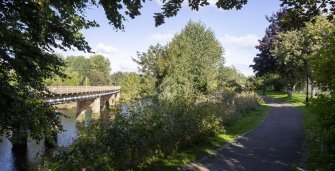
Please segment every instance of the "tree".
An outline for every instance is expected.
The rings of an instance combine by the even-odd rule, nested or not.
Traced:
[[[315,18],[315,22],[309,22],[304,25],[307,25],[299,30],[295,30],[277,34],[278,39],[274,43],[275,48],[272,50],[272,54],[280,61],[284,64],[291,64],[285,66],[286,73],[290,79],[293,85],[295,79],[296,80],[301,79],[301,75],[305,73],[306,77],[305,76],[306,80],[311,79],[312,81],[311,72],[312,72],[309,67],[310,58],[319,52],[319,50],[323,47],[325,43],[324,39],[330,34],[334,27],[332,23],[328,22],[324,16],[318,16]],[[306,102],[308,100],[306,96]]]
[[[324,40],[325,43],[323,47],[316,55],[311,58],[311,68],[313,71],[313,76],[315,80],[319,87],[321,87],[323,90],[331,92],[331,96],[335,96],[335,69],[334,71],[335,65],[335,60],[334,56],[335,52],[335,29],[333,28],[331,32]]]
[[[64,74],[68,75],[64,78],[65,77],[55,76],[52,78],[50,78],[45,80],[45,84],[48,86],[80,86],[81,84],[82,78],[80,74],[76,71],[71,68],[68,68],[68,67],[64,69]]]
[[[121,91],[122,97],[122,98],[126,100],[130,100],[138,98],[144,98],[153,96],[155,93],[155,78],[153,77],[147,76],[138,75],[140,74],[129,72],[131,73],[123,72],[117,72],[113,74],[112,74],[111,78],[112,82],[113,85],[117,85],[122,87]]]
[[[291,95],[293,88],[297,81],[301,78],[299,75],[301,68],[295,66],[300,66],[294,61],[289,61],[285,62],[271,53],[275,47],[274,43],[276,42],[278,38],[277,35],[281,33],[281,32],[285,32],[293,29],[289,27],[283,27],[282,23],[282,19],[287,15],[286,9],[282,9],[270,17],[266,17],[270,24],[266,30],[263,38],[259,41],[259,45],[255,47],[260,51],[253,60],[254,64],[249,66],[253,68],[253,69],[257,77],[263,77],[264,81],[264,84],[269,81],[266,81],[269,75],[278,74],[281,78],[281,80],[285,80],[287,88],[288,95]],[[265,84],[263,88],[265,89]]]
[[[0,63],[0,92],[1,96],[0,105],[2,106],[0,110],[0,135],[7,134],[11,131],[18,132],[29,130],[31,138],[40,139],[45,135],[50,134],[53,129],[61,128],[59,116],[62,114],[53,111],[51,106],[40,99],[45,96],[45,87],[43,83],[44,79],[57,75],[64,76],[60,71],[61,67],[64,66],[64,62],[54,54],[53,48],[68,49],[75,48],[84,51],[90,51],[90,48],[79,30],[86,28],[97,26],[96,22],[87,20],[83,16],[83,9],[92,2],[84,1],[18,1],[11,0],[7,1],[3,1],[0,6]]]
[[[108,77],[110,74],[112,70],[110,66],[110,62],[109,62],[108,58],[105,57],[101,55],[94,55],[89,58],[90,64],[90,70],[93,72],[97,72],[101,73],[105,76]]]
[[[280,32],[281,32],[281,29],[279,25],[279,21],[282,15],[283,15],[283,11],[281,10],[274,14],[270,17],[266,17],[267,21],[271,22],[270,23],[270,24],[266,29],[264,37],[260,40],[259,39],[259,43],[260,44],[255,47],[260,51],[253,60],[254,64],[249,66],[252,67],[254,72],[257,77],[260,77],[267,74],[277,72],[279,65],[277,65],[275,58],[271,55],[271,51],[274,47],[273,48],[273,43],[276,39],[276,35]]]
[[[224,51],[219,41],[215,37],[214,33],[209,29],[205,27],[202,23],[195,23],[190,21],[180,33],[175,35],[172,41],[168,45],[164,47],[160,45],[152,46],[149,49],[146,53],[138,53],[138,60],[134,60],[140,65],[140,71],[146,76],[151,76],[156,78],[156,88],[158,93],[161,98],[166,98],[170,100],[178,98],[189,98],[194,100],[195,95],[200,94],[206,94],[215,89],[215,77],[217,73],[217,69],[224,63],[223,53]]]
[[[315,17],[321,14],[326,14],[328,19],[331,20],[333,19],[335,12],[335,2],[332,0],[307,0],[309,1],[303,0],[281,0],[282,2],[281,6],[288,10],[286,10],[286,14],[282,21],[282,25],[285,26],[285,25],[297,29],[304,27],[306,22],[312,21],[316,18]]]
[[[84,85],[85,79],[87,79],[89,78],[91,73],[90,70],[90,63],[89,59],[83,56],[69,56],[65,58],[66,66],[66,67],[70,68],[75,71],[79,73],[80,77],[80,84],[78,85]]]
[[[240,73],[233,67],[228,67],[222,66],[218,68],[218,72],[216,78],[215,78],[217,81],[218,83],[216,92],[217,91],[226,90],[236,92],[241,92],[243,87],[245,87],[247,84],[247,79],[244,75]]]
[[[90,85],[96,86],[99,85],[108,85],[109,83],[109,79],[111,71],[110,63],[108,59],[101,55],[94,55],[89,58],[90,68],[85,69],[88,70],[90,72],[89,75]]]
[[[221,44],[216,38],[212,30],[211,30],[201,23],[195,23],[191,21],[185,27],[180,33],[175,35],[168,47],[168,53],[171,57],[171,62],[173,63],[171,71],[174,72],[174,71],[181,72],[180,74],[184,73],[188,80],[193,83],[193,86],[196,92],[202,93],[206,94],[213,88],[211,82],[214,78],[217,70],[224,62],[223,54],[224,50],[221,45]]]
[[[159,44],[158,44],[154,46],[150,46],[147,52],[137,52],[138,59],[132,59],[140,66],[139,68],[140,72],[147,76],[151,76],[155,78],[155,84],[156,88],[160,85],[168,73],[170,68],[171,68],[171,64],[170,62],[171,56],[168,55],[167,50],[167,46],[163,46]]]

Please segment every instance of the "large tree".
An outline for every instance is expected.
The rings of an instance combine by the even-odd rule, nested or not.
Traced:
[[[72,0],[60,1],[18,1],[10,0],[0,2],[0,97],[0,119],[0,135],[11,131],[20,132],[29,130],[31,138],[40,139],[44,135],[49,133],[55,128],[61,128],[59,117],[59,113],[53,112],[52,107],[40,100],[45,94],[43,80],[54,75],[62,75],[59,67],[64,66],[64,62],[54,54],[53,48],[66,49],[70,49],[75,48],[84,51],[90,51],[90,48],[79,30],[97,25],[95,22],[87,20],[83,17],[83,11],[90,3],[87,1],[76,1]]]
[[[259,45],[256,46],[256,49],[258,49],[260,53],[259,52],[253,60],[254,64],[249,66],[253,68],[253,69],[255,73],[258,77],[271,73],[277,72],[280,66],[276,63],[274,56],[272,56],[271,51],[274,48],[273,43],[276,39],[276,35],[280,32],[282,31],[282,30],[279,23],[280,19],[284,14],[283,10],[281,10],[269,17],[266,17],[267,21],[271,24],[266,28],[264,37],[260,40],[259,41]]]
[[[202,94],[206,94],[214,90],[217,85],[215,82],[218,69],[224,62],[223,55],[224,51],[219,41],[215,37],[214,32],[207,28],[201,23],[195,23],[190,21],[180,33],[176,34],[170,43],[165,46],[158,45],[150,47],[148,51],[144,53],[138,53],[138,60],[134,60],[140,65],[140,71],[145,75],[149,75],[156,78],[156,88],[160,98],[171,100],[181,98],[192,99],[194,100],[195,95]]]
[[[303,78],[312,80],[312,71],[309,66],[310,60],[312,57],[319,53],[320,50],[327,44],[326,39],[334,29],[334,25],[328,21],[327,21],[325,17],[320,15],[314,18],[315,22],[309,22],[305,23],[305,27],[298,30],[289,31],[280,33],[277,36],[278,39],[274,42],[274,48],[271,52],[275,57],[278,62],[284,64],[283,70],[286,75],[283,75],[290,85],[295,84],[299,81],[303,80],[301,75],[307,75]]]

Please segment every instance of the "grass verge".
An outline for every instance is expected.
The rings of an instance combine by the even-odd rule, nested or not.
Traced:
[[[315,151],[319,150],[319,145],[314,142],[312,134],[313,135],[315,131],[315,124],[317,121],[317,115],[313,114],[310,108],[306,107],[305,98],[306,98],[305,94],[293,94],[292,97],[288,97],[286,93],[282,92],[268,91],[264,96],[279,100],[286,103],[289,103],[296,107],[301,113],[303,118],[305,131],[305,137],[307,145],[308,151]],[[315,166],[312,166],[314,162],[312,158],[309,155],[307,158],[307,168],[310,168]]]
[[[215,153],[215,149],[219,147],[224,143],[227,142],[231,143],[238,137],[243,134],[250,131],[258,126],[265,117],[269,110],[269,107],[265,104],[261,104],[258,109],[245,114],[240,118],[229,123],[225,128],[225,132],[220,134],[212,135],[214,136],[203,137],[203,139],[184,150],[174,153],[168,156],[164,159],[160,158],[155,160],[151,166],[148,170],[176,170],[181,167],[190,162],[201,158],[201,157],[206,155]]]

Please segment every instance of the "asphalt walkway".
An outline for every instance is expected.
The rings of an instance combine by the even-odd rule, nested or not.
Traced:
[[[271,99],[264,99],[271,107],[271,111],[259,127],[239,139],[233,144],[226,144],[219,148],[216,155],[207,156],[200,160],[187,165],[183,170],[200,170],[204,171],[208,170],[213,171],[221,170],[236,171],[240,171],[244,170],[249,171],[281,171],[292,170],[302,156],[301,156],[300,152],[302,149],[304,135],[303,134],[303,121],[300,112],[292,106],[288,104],[283,104]]]

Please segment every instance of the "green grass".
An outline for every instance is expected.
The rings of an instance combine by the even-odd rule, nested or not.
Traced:
[[[247,132],[257,127],[265,117],[269,110],[268,106],[265,104],[261,104],[261,106],[256,110],[243,115],[244,116],[232,122],[225,127],[225,133],[218,134],[211,136],[205,137],[200,141],[184,150],[175,153],[168,156],[164,159],[160,158],[155,161],[149,169],[150,170],[176,170],[186,164],[192,161],[199,159],[204,156],[210,154],[215,154],[215,149],[227,142],[232,143],[238,137]]]
[[[317,123],[317,115],[313,114],[313,113],[310,108],[311,107],[306,107],[306,105],[305,101],[306,95],[304,94],[299,94],[297,93],[292,95],[292,97],[288,97],[287,93],[281,92],[267,91],[265,94],[266,97],[268,97],[279,100],[283,102],[289,103],[296,107],[301,113],[303,118],[305,131],[305,136],[307,144],[307,147],[309,151],[315,151],[319,150],[319,145],[315,143],[315,142],[311,136],[309,136],[310,134],[314,132],[315,126],[316,121]],[[308,156],[308,160],[307,165],[308,167],[312,165],[313,165],[313,159]]]

